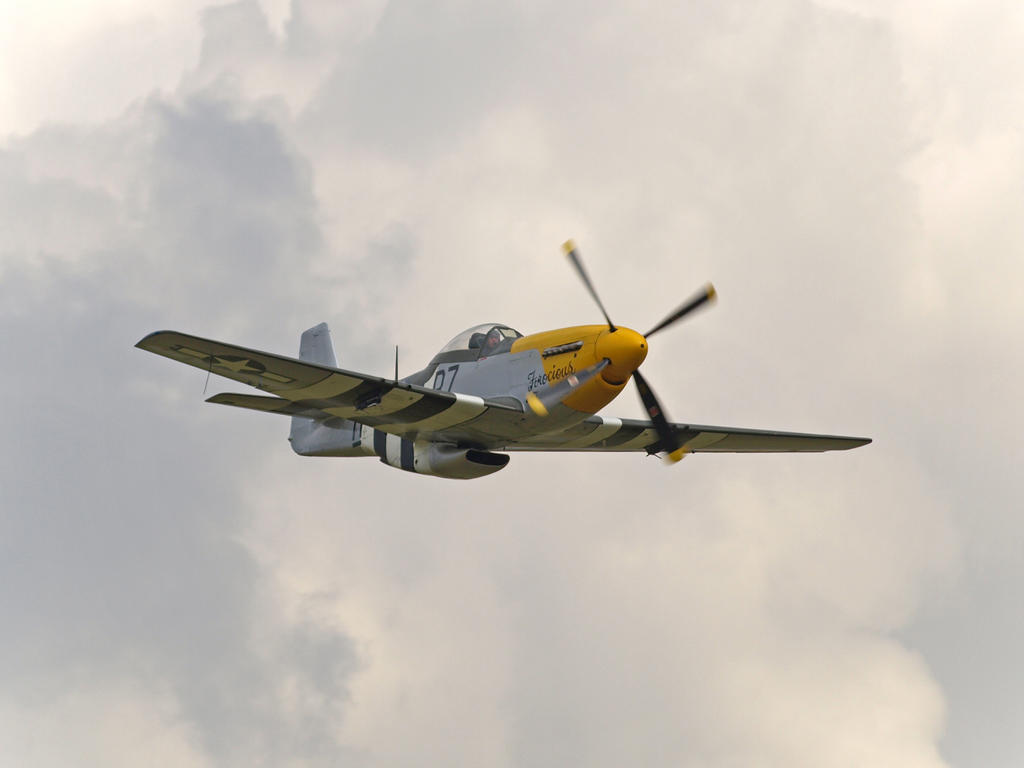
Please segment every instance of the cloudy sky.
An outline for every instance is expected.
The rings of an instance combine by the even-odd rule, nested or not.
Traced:
[[[684,3],[295,0],[4,3],[0,20],[0,346],[7,360],[0,451],[0,760],[5,765],[702,766],[1009,766],[1023,762],[1024,496],[1020,475],[1024,227],[1024,9],[1013,0],[694,0]],[[502,473],[470,483],[411,476],[370,460],[301,460],[288,449],[286,420],[203,404],[203,374],[132,348],[148,331],[169,328],[290,354],[303,328],[328,320],[343,367],[386,374],[397,343],[408,374],[464,327],[495,319],[527,332],[601,319],[558,250],[575,236],[615,322],[645,329],[708,279],[719,288],[719,304],[659,338],[643,368],[676,421],[870,435],[876,442],[856,452],[805,456],[694,456],[671,469],[636,455],[517,455]],[[605,413],[638,418],[638,401],[628,391]],[[241,386],[214,378],[207,394]]]

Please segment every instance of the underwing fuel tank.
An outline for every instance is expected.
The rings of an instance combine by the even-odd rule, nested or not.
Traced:
[[[454,479],[473,479],[494,473],[506,466],[510,458],[508,454],[496,453],[483,450],[460,448],[455,446],[424,441],[418,441],[412,444],[413,457],[411,472]],[[408,461],[395,463],[389,455],[381,459],[392,466],[407,469]]]

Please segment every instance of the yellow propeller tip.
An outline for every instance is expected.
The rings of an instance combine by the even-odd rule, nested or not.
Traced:
[[[575,242],[571,239],[564,242],[562,247],[564,252],[568,254],[577,249]]]
[[[707,287],[707,294],[708,300],[713,301],[717,300],[717,292],[713,284],[709,283]]]
[[[686,447],[681,447],[676,450],[671,452],[666,455],[665,460],[666,464],[673,464],[682,460],[690,451]]]
[[[535,393],[531,392],[526,395],[526,400],[531,409],[537,416],[544,417],[548,416],[548,411],[538,396]]]

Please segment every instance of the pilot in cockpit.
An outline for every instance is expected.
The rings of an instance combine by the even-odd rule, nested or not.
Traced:
[[[502,341],[502,335],[498,328],[494,326],[487,334],[482,346],[480,357],[487,357],[495,353]]]

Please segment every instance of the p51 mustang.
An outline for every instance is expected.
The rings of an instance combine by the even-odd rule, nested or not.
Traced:
[[[508,451],[635,451],[663,455],[670,464],[693,452],[815,452],[850,449],[869,443],[871,439],[672,423],[639,369],[648,352],[648,339],[715,298],[710,284],[643,335],[612,323],[583,266],[571,240],[563,246],[566,254],[603,314],[608,325],[581,325],[526,335],[497,322],[474,326],[455,337],[420,371],[401,379],[390,379],[338,369],[328,327],[324,322],[302,333],[298,359],[240,347],[172,331],[157,331],[138,341],[137,347],[255,387],[274,396],[225,393],[208,398],[208,402],[291,416],[291,448],[301,456],[377,456],[385,464],[408,471],[449,478],[470,479],[492,474],[509,464]],[[632,377],[650,420],[622,419],[595,415],[621,392]]]

